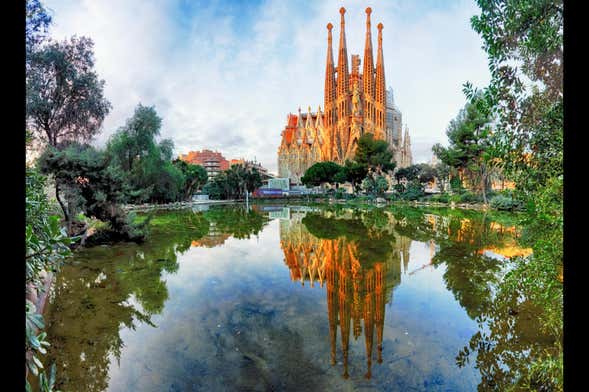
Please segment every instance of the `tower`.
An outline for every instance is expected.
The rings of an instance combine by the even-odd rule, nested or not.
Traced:
[[[375,91],[374,70],[373,53],[371,37],[371,25],[370,16],[372,11],[370,7],[365,9],[366,15],[366,33],[364,54],[363,75],[362,74],[363,84],[364,110],[364,130],[374,130],[374,105]]]
[[[336,85],[334,64],[332,46],[332,31],[333,25],[329,23],[327,24],[328,36],[328,43],[326,64],[325,81],[324,94],[325,126],[328,130],[329,140],[326,140],[327,145],[326,147],[327,153],[324,159],[328,160],[332,158],[333,142],[333,130],[337,120],[336,115]]]
[[[383,24],[379,23],[377,27],[378,29],[378,46],[376,70],[375,85],[375,138],[380,140],[385,139],[385,127],[386,105],[385,71],[384,70],[384,60],[382,44],[382,34]]]
[[[336,102],[337,106],[336,111],[337,118],[335,143],[335,150],[332,158],[338,161],[343,160],[349,137],[350,94],[348,61],[347,56],[347,50],[345,34],[345,22],[344,15],[346,11],[344,7],[340,7],[340,37],[338,55],[336,93]]]

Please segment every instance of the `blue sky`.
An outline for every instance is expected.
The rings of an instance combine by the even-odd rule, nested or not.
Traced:
[[[346,33],[348,54],[363,54],[365,31],[365,7],[372,7],[373,45],[376,50],[376,24],[383,22],[383,45],[387,86],[393,87],[396,101],[410,130],[415,161],[428,161],[431,157],[431,146],[437,142],[446,143],[445,127],[464,104],[462,84],[468,80],[481,87],[489,81],[486,56],[481,47],[481,40],[470,27],[469,18],[478,12],[475,1],[426,1],[392,0],[384,2],[346,1],[297,1],[275,0],[238,1],[138,0],[45,0],[53,16],[51,35],[57,39],[78,35],[88,36],[95,41],[96,70],[106,82],[105,94],[114,106],[94,144],[101,146],[116,129],[123,125],[137,104],[154,105],[163,120],[162,137],[174,139],[177,154],[204,148],[217,149],[228,158],[256,158],[272,171],[276,171],[276,152],[287,114],[311,106],[314,111],[322,104],[328,21],[334,24],[334,45],[339,39],[339,7],[346,7]]]

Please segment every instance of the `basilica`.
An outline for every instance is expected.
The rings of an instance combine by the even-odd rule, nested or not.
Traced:
[[[320,107],[313,113],[310,106],[305,114],[299,107],[298,114],[288,114],[285,129],[281,132],[282,139],[278,151],[278,165],[279,177],[289,178],[291,183],[300,185],[300,179],[308,168],[317,162],[332,161],[342,164],[349,159],[353,159],[358,138],[366,133],[372,133],[377,140],[386,140],[389,144],[398,168],[412,165],[411,146],[408,127],[402,137],[402,114],[394,102],[392,89],[386,90],[382,38],[383,24],[378,24],[378,45],[375,67],[373,56],[370,15],[372,11],[370,7],[366,9],[366,35],[363,66],[360,73],[360,55],[351,55],[351,73],[348,63],[345,33],[344,7],[340,11],[340,34],[337,67],[334,63],[332,47],[332,23],[327,24],[328,38],[324,95],[324,111]]]

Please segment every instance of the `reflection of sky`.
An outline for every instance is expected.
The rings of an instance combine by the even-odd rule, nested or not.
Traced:
[[[408,267],[400,285],[395,288],[391,303],[386,305],[382,365],[373,361],[371,380],[362,379],[366,369],[365,347],[363,334],[356,340],[350,335],[349,380],[342,379],[341,335],[338,327],[337,364],[331,367],[327,306],[325,288],[304,286],[291,280],[279,242],[279,220],[273,220],[256,236],[243,240],[230,238],[221,246],[212,248],[194,247],[178,256],[179,270],[173,274],[163,274],[170,295],[162,313],[151,318],[157,329],[139,322],[136,330],[123,329],[120,335],[125,344],[118,366],[115,360],[111,362],[109,391],[139,390],[143,391],[178,390],[261,389],[334,390],[367,387],[390,390],[405,390],[411,386],[417,390],[473,390],[480,378],[471,366],[459,370],[455,364],[455,356],[476,330],[476,324],[470,320],[443,282],[444,265],[423,268],[411,275],[407,274],[430,262],[430,243],[412,242]],[[376,344],[372,354],[376,360]]]

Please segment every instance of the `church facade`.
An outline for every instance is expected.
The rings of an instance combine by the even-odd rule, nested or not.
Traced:
[[[278,165],[279,177],[288,177],[293,184],[300,184],[300,179],[308,168],[317,162],[332,161],[342,164],[349,159],[353,159],[359,137],[370,132],[378,140],[386,140],[389,144],[398,167],[405,167],[412,164],[410,139],[407,127],[402,138],[402,116],[394,101],[392,90],[386,91],[382,37],[383,24],[378,24],[378,41],[376,65],[374,63],[371,33],[371,8],[366,8],[366,35],[364,55],[364,62],[360,71],[360,55],[351,55],[351,72],[348,63],[348,58],[345,34],[345,7],[340,9],[340,33],[337,65],[334,64],[332,45],[332,23],[327,24],[328,37],[323,110],[319,107],[316,112],[312,112],[310,106],[305,114],[300,109],[296,115],[288,114],[280,145],[278,149]]]

